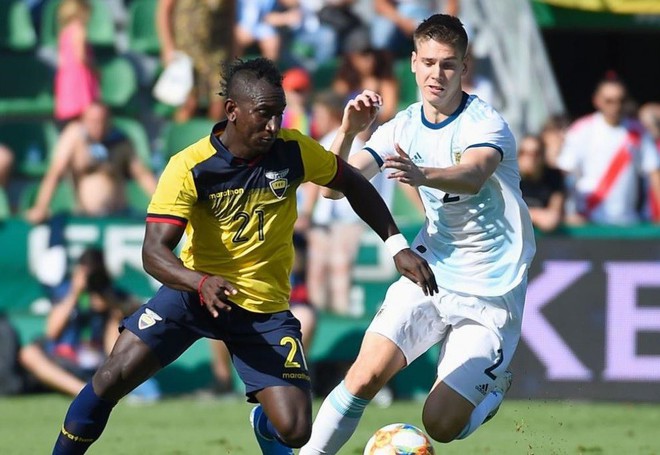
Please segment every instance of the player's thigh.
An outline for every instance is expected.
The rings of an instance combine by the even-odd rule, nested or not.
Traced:
[[[384,301],[366,331],[380,334],[396,345],[403,354],[407,365],[424,353],[432,346],[442,340],[447,332],[448,328],[438,312],[434,301],[442,295],[426,296],[421,288],[407,278],[403,277],[389,287]]]
[[[245,385],[248,402],[258,402],[259,392],[271,387],[289,387],[298,388],[311,396],[311,390],[309,373],[301,339],[300,323],[289,311],[267,314],[252,313],[235,306],[232,310],[232,324],[226,328],[230,331],[227,343],[236,370]],[[304,407],[305,403],[295,402],[291,405]]]
[[[390,339],[376,332],[366,332],[357,357],[344,379],[347,390],[354,395],[366,399],[372,399],[385,384],[398,372],[406,366],[406,359],[400,348]]]
[[[440,355],[436,385],[429,396],[427,405],[430,411],[442,409],[444,414],[456,419],[467,419],[473,408],[480,403],[487,394],[491,392],[498,376],[506,370],[517,345],[519,337],[515,334],[507,334],[506,329],[499,333],[468,319],[453,326],[447,336]]]

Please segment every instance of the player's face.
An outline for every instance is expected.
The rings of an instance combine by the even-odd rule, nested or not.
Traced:
[[[235,118],[234,124],[238,137],[249,150],[256,155],[263,154],[269,151],[274,142],[281,127],[283,111],[286,105],[284,91],[280,88],[274,87],[264,80],[257,80],[252,90],[237,98],[232,112],[228,112],[228,118]]]
[[[462,95],[461,76],[467,71],[463,56],[451,45],[428,39],[416,42],[416,51],[412,52],[411,65],[417,84],[421,91],[423,100],[440,110],[449,105],[453,105]]]

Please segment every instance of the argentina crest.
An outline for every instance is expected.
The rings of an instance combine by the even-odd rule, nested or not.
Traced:
[[[289,169],[285,169],[278,171],[267,171],[265,175],[268,181],[270,188],[275,195],[278,199],[282,199],[288,187],[288,179],[285,177],[288,175]]]

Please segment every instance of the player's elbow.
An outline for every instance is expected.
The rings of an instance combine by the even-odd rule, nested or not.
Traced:
[[[331,188],[323,188],[321,191],[321,195],[325,198],[327,199],[336,200],[340,199],[344,197],[344,194],[338,191],[330,189]]]

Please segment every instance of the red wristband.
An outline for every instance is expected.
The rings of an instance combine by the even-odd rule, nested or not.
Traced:
[[[197,287],[198,297],[199,295],[200,304],[204,304],[205,303],[204,300],[201,290],[204,282],[211,276],[209,275],[204,275],[200,280]]]

